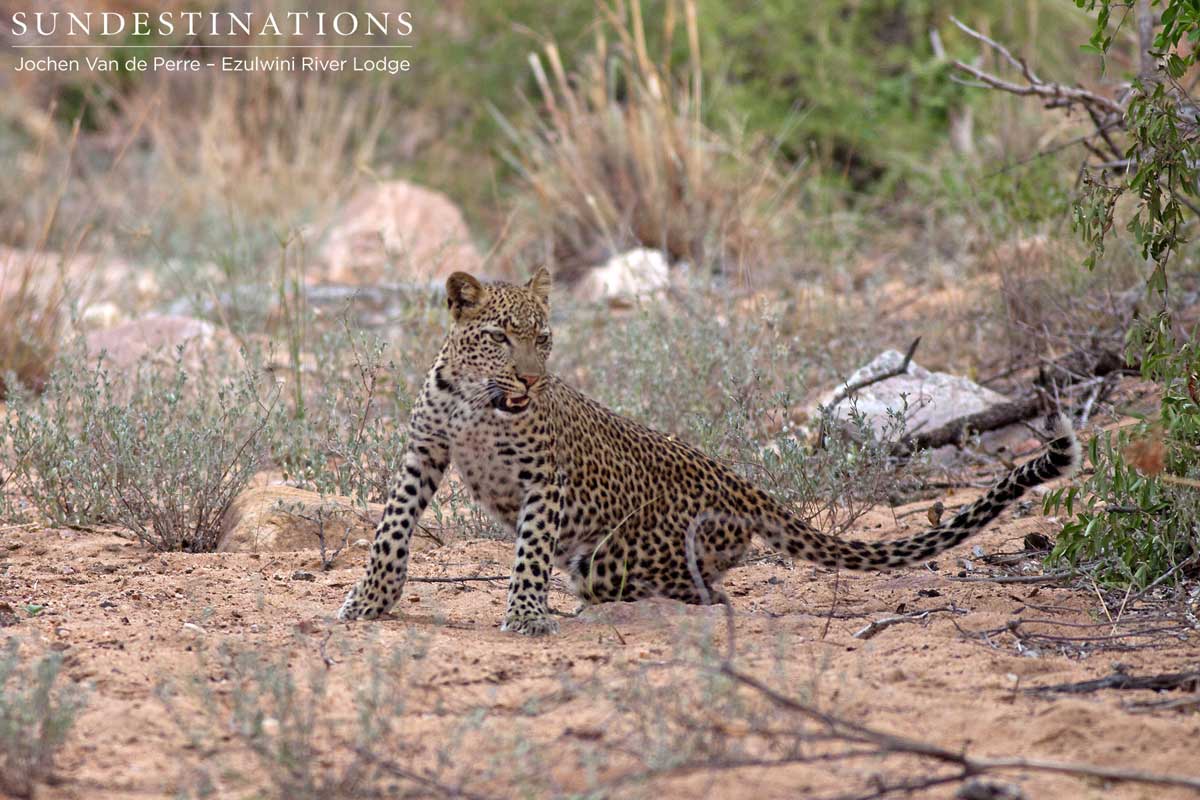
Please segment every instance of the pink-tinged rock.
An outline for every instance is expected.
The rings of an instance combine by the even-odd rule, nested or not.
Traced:
[[[343,555],[366,563],[360,543],[374,541],[374,528],[383,513],[383,504],[370,503],[365,510],[348,497],[322,494],[281,485],[251,487],[237,496],[222,520],[222,532],[216,549],[221,552],[280,552],[319,549],[323,534],[328,554],[344,545]],[[433,539],[419,533],[411,541],[412,552],[419,552],[436,546]]]
[[[911,361],[906,372],[866,386],[829,409],[836,419],[848,423],[851,418],[852,408],[856,408],[876,434],[881,436],[890,432],[891,419],[888,412],[904,413],[905,428],[908,432],[933,430],[956,420],[1008,402],[1008,398],[961,376],[930,371]],[[846,385],[854,385],[898,367],[902,363],[903,354],[889,349],[850,376]],[[841,386],[823,394],[818,406],[827,406],[842,390]]]
[[[97,253],[82,252],[67,254],[50,251],[40,251],[0,246],[0,299],[20,291],[27,272],[29,276],[28,291],[35,297],[44,299],[62,296],[82,309],[97,303],[113,302],[125,310],[146,309],[161,299],[161,289],[153,272],[120,258]]]
[[[389,181],[361,190],[322,227],[325,233],[317,252],[318,268],[308,276],[311,282],[359,285],[413,281],[438,283],[455,271],[475,272],[483,261],[471,240],[469,229],[459,208],[442,193],[402,181]]]
[[[149,316],[134,321],[90,333],[86,336],[86,346],[89,357],[94,358],[104,352],[106,365],[111,373],[123,373],[133,370],[143,359],[165,366],[174,365],[178,349],[182,345],[185,367],[192,371],[210,368],[220,371],[222,359],[236,368],[241,362],[238,342],[229,332],[206,321],[180,316]]]

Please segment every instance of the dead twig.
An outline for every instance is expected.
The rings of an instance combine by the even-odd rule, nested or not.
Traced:
[[[846,399],[862,389],[890,378],[906,374],[916,350],[921,340],[919,335],[909,346],[899,364],[894,367],[886,369],[874,374],[865,376],[857,381],[847,383],[837,390],[824,408],[831,410]],[[827,435],[827,415],[823,413],[815,446],[819,449],[824,449]]]
[[[951,16],[950,20],[959,29],[991,50],[997,53],[1020,73],[1025,83],[1015,83],[961,61],[952,61],[954,68],[968,75],[988,87],[1001,90],[1016,95],[1041,97],[1048,107],[1066,107],[1075,105],[1123,118],[1125,109],[1115,100],[1079,87],[1071,87],[1055,82],[1047,82],[1038,77],[1024,60],[1015,56],[1004,46]]]
[[[509,576],[505,575],[497,575],[493,576],[463,576],[441,577],[409,577],[406,581],[417,583],[457,583],[474,582],[505,581],[509,580]]]
[[[835,392],[827,407],[832,409],[848,397],[866,387],[884,380],[907,373],[916,349],[921,341],[921,337],[916,337],[906,351],[901,362],[896,366],[862,378],[856,382],[846,384]]]
[[[1129,704],[1126,708],[1135,713],[1145,713],[1153,711],[1171,710],[1185,708],[1200,707],[1200,694],[1196,694],[1189,697],[1158,701],[1154,701]]]
[[[985,582],[1003,584],[1020,584],[1057,582],[1073,576],[1074,572],[1063,571],[1039,575],[1008,575],[986,576],[951,577],[946,579],[957,582],[980,583]]]
[[[1127,690],[1148,690],[1163,691],[1179,689],[1194,690],[1200,686],[1200,671],[1137,676],[1118,672],[1099,679],[1025,688],[1025,693],[1036,694],[1062,693],[1071,694],[1084,694],[1108,689]]]
[[[930,609],[921,610],[883,618],[873,621],[853,634],[854,638],[864,640],[872,638],[879,633],[888,628],[898,624],[925,621],[932,613],[946,612],[954,614],[965,614],[965,610],[951,604]]]
[[[720,672],[732,680],[753,690],[774,704],[820,724],[838,738],[850,743],[875,745],[886,752],[919,756],[959,767],[958,772],[938,782],[964,781],[968,778],[994,772],[1015,770],[1049,772],[1080,777],[1178,787],[1200,790],[1200,777],[1153,773],[1148,771],[1016,757],[1008,758],[972,758],[957,750],[948,750],[927,742],[886,733],[831,715],[779,693],[753,676],[740,671],[727,661],[720,667]],[[875,793],[866,795],[847,795],[856,798],[881,796]]]

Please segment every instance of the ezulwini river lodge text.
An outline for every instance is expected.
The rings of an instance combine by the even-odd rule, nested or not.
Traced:
[[[145,71],[198,72],[206,68],[231,72],[374,72],[396,75],[411,71],[411,60],[392,57],[328,57],[309,55],[263,57],[258,56],[244,57],[226,56],[210,61],[192,58],[180,58],[164,57],[119,59],[103,57],[67,58],[46,57],[38,58],[20,58],[16,66],[16,72],[78,72],[84,70],[94,72]]]

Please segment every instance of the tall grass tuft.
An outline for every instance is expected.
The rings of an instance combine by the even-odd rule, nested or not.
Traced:
[[[63,661],[60,653],[50,653],[33,664],[25,663],[21,657],[19,640],[11,637],[0,655],[0,794],[22,798],[33,797],[36,785],[52,775],[55,756],[64,743],[85,701],[84,691],[70,683],[56,687]]]
[[[768,144],[756,148],[735,132],[718,132],[704,122],[704,85],[695,2],[667,3],[661,57],[651,58],[639,0],[601,5],[594,46],[576,72],[568,74],[553,40],[529,56],[543,111],[537,123],[522,131],[493,109],[512,146],[503,155],[517,172],[523,188],[518,215],[526,229],[513,233],[517,249],[554,264],[567,280],[610,255],[638,246],[662,250],[671,260],[746,278],[754,266],[776,259],[790,227],[790,191],[799,174],[782,170]],[[686,38],[687,76],[677,76],[670,54],[680,26]]]
[[[40,220],[36,238],[29,249],[0,247],[0,401],[18,386],[37,392],[44,388],[58,350],[68,303],[66,263],[75,257],[88,231],[84,225],[72,236],[70,249],[62,254],[51,254],[46,250],[52,232],[59,220],[62,201],[67,189],[80,129],[77,121],[65,149],[63,179],[54,183],[52,196]],[[46,146],[43,140],[39,152]]]

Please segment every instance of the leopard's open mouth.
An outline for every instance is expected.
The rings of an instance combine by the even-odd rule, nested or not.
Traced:
[[[515,397],[510,397],[503,394],[498,394],[493,399],[492,404],[495,409],[513,414],[519,413],[523,411],[529,406],[531,398],[528,394]]]

